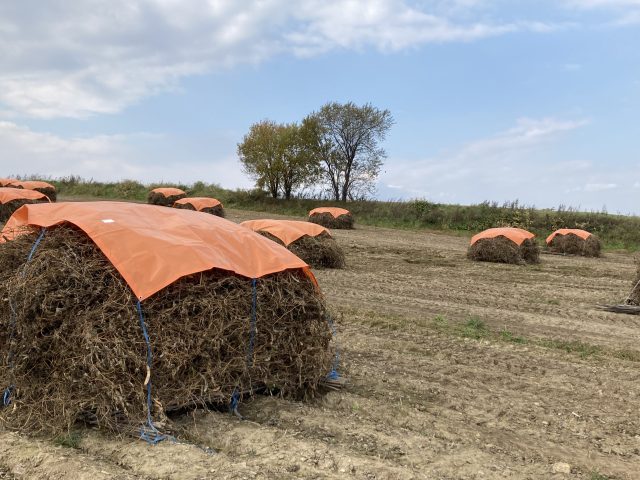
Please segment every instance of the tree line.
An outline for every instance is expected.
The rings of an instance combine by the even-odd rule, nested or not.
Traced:
[[[287,199],[306,189],[311,189],[338,201],[343,201],[368,198],[375,190],[375,183],[387,154],[381,145],[394,121],[389,110],[381,110],[369,104],[358,106],[351,102],[344,104],[330,102],[308,115],[300,122],[281,124],[267,119],[252,125],[236,149],[244,172],[254,180],[257,188],[265,190],[274,198],[282,197]]]

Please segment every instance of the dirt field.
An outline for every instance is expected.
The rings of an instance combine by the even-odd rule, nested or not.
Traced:
[[[320,270],[316,272],[336,319],[342,363],[340,370],[349,382],[346,388],[305,404],[261,396],[240,406],[245,422],[225,413],[197,411],[176,419],[188,444],[164,443],[152,448],[134,439],[107,439],[97,432],[83,432],[74,449],[56,446],[55,442],[0,431],[0,479],[24,478],[53,479],[223,478],[486,479],[640,479],[640,317],[599,312],[594,304],[620,302],[628,292],[634,271],[632,255],[611,253],[601,260],[543,255],[541,265],[525,267],[469,262],[465,257],[468,239],[439,234],[360,227],[353,231],[333,232],[345,250],[348,264],[346,270]],[[236,221],[264,217],[256,213],[227,210],[229,219]],[[213,455],[193,444],[217,450]]]

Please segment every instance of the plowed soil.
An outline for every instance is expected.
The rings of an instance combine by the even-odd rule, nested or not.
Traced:
[[[471,262],[464,257],[469,239],[443,234],[356,226],[356,230],[332,232],[346,253],[347,269],[315,272],[335,317],[341,356],[340,373],[349,380],[345,388],[305,403],[260,396],[239,406],[245,421],[226,413],[197,411],[175,417],[181,443],[166,442],[153,447],[135,439],[108,438],[96,431],[82,430],[73,448],[58,446],[61,440],[37,439],[0,429],[0,479],[254,479],[288,478],[419,479],[640,479],[640,317],[601,312],[594,305],[623,301],[636,271],[632,254],[610,252],[600,259],[543,255],[540,266],[517,266]],[[228,210],[229,219],[236,221],[265,217],[260,213]]]

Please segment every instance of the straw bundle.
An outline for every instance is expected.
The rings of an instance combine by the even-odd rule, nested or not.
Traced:
[[[32,432],[60,433],[82,420],[111,431],[126,432],[138,428],[147,417],[145,379],[147,375],[146,348],[136,307],[136,298],[119,274],[85,233],[63,226],[47,231],[30,262],[23,263],[34,243],[35,235],[25,235],[0,245],[0,311],[0,387],[15,385],[10,408],[0,409],[0,424]],[[244,395],[264,387],[279,395],[302,397],[313,395],[332,364],[331,335],[322,298],[313,283],[300,271],[285,271],[258,279],[256,285],[256,330],[252,331],[253,289],[251,279],[214,270],[180,279],[142,303],[153,354],[150,376],[153,388],[153,418],[164,422],[167,412],[197,405],[205,406],[211,403],[227,403],[234,391]]]

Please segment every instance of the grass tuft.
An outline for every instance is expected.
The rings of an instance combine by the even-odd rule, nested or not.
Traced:
[[[471,317],[464,326],[461,333],[463,337],[468,338],[479,339],[486,338],[490,333],[485,324],[480,318],[476,317]]]
[[[82,437],[79,432],[70,432],[66,434],[58,436],[53,439],[54,444],[65,448],[78,449],[80,448]]]
[[[507,342],[519,344],[525,344],[529,342],[525,339],[526,338],[520,336],[516,336],[505,328],[499,332],[499,335],[502,340]]]
[[[601,347],[579,341],[570,341],[550,339],[544,339],[537,342],[540,345],[549,348],[557,349],[566,351],[568,353],[577,353],[582,358],[586,358],[592,356],[599,356],[602,352]]]

